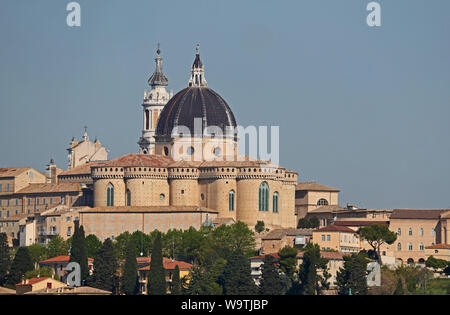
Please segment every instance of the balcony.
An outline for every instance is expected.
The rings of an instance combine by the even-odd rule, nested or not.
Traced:
[[[39,232],[38,230],[38,235],[43,236],[53,236],[58,235],[58,232],[55,230],[46,231],[44,230],[40,230]]]

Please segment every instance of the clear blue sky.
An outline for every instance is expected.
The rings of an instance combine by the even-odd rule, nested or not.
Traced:
[[[342,189],[341,203],[351,202],[363,207],[450,207],[450,123],[450,0],[411,0],[379,1],[382,7],[382,27],[374,30],[366,25],[366,0],[306,0],[284,1],[241,0],[163,1],[135,0],[80,0],[82,11],[82,27],[73,29],[66,25],[66,6],[69,1],[57,0],[28,1],[22,0],[1,0],[0,7],[0,167],[32,166],[42,171],[50,158],[54,158],[58,166],[66,168],[66,149],[72,137],[81,138],[84,125],[88,125],[91,138],[96,137],[110,149],[110,159],[136,150],[142,126],[141,104],[146,83],[154,68],[155,44],[161,43],[165,72],[170,81],[169,88],[176,92],[186,86],[190,67],[193,61],[195,44],[199,43],[209,85],[228,101],[240,125],[280,125],[280,161],[283,166],[298,171],[302,181],[315,181]]]

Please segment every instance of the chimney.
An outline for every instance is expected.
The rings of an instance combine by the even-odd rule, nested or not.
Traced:
[[[53,184],[57,184],[58,179],[57,174],[57,168],[55,164],[53,159],[51,159],[49,164],[47,166],[46,170],[48,171],[47,176],[49,183]]]

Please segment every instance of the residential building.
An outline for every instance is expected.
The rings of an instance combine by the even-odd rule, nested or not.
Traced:
[[[40,268],[45,267],[51,267],[54,275],[58,275],[61,280],[61,281],[66,282],[66,278],[68,273],[66,270],[67,265],[70,263],[70,256],[68,255],[60,255],[62,256],[53,257],[39,262],[39,266]],[[89,273],[92,274],[93,272],[93,264],[94,260],[92,258],[88,258],[88,265]]]
[[[35,277],[37,278],[33,278],[24,280],[20,283],[16,284],[16,294],[18,295],[22,295],[28,292],[38,291],[44,289],[51,289],[63,287],[67,286],[68,285],[62,282],[61,282],[49,277]]]
[[[274,253],[279,252],[279,250],[286,246],[295,247],[303,247],[311,241],[313,233],[313,229],[295,229],[276,229],[271,231],[265,235],[261,237],[261,255],[268,253]]]
[[[356,253],[360,251],[361,241],[358,234],[354,230],[349,228],[345,226],[331,225],[331,226],[324,227],[313,231],[312,242],[320,247],[322,251],[331,250],[346,253]]]

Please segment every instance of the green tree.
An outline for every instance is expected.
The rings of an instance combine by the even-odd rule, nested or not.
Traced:
[[[68,255],[69,249],[69,247],[66,241],[59,235],[55,235],[50,241],[47,245],[47,257],[51,258],[54,257],[64,255]]]
[[[108,291],[114,292],[117,285],[117,276],[116,276],[118,267],[117,260],[115,256],[113,245],[111,240],[108,237],[104,242],[98,252],[94,261],[94,269],[92,279],[90,285],[96,288]]]
[[[299,269],[300,292],[305,295],[319,295],[323,289],[327,289],[328,285],[327,281],[330,276],[327,271],[327,266],[328,260],[321,257],[320,249],[318,245],[310,243],[307,246],[303,256],[303,261]],[[319,271],[321,271],[321,276]]]
[[[148,284],[148,291],[150,295],[164,295],[167,293],[165,276],[165,272],[163,264],[162,248],[161,239],[161,235],[162,234],[158,233],[154,242],[151,258],[149,275]]]
[[[260,233],[264,231],[265,229],[265,225],[264,221],[257,221],[256,225],[255,226],[255,231],[258,233]]]
[[[219,281],[219,276],[215,276],[213,272],[209,272],[204,266],[195,266],[190,272],[188,276],[189,281],[187,286],[186,293],[188,295],[221,295],[223,292],[222,286],[218,283]],[[219,261],[222,264],[221,267],[224,268],[226,262],[222,258],[217,261],[219,265]],[[218,265],[215,266],[220,269]]]
[[[28,271],[25,274],[25,279],[30,279],[36,277],[54,277],[55,279],[56,280],[60,280],[57,278],[59,278],[57,274],[55,275],[53,274],[53,270],[51,267],[45,266],[41,268]]]
[[[48,253],[48,251],[46,247],[40,244],[36,244],[38,243],[27,246],[27,248],[30,254],[32,261],[35,266],[41,261],[46,259],[49,258]]]
[[[389,230],[388,226],[378,224],[374,224],[369,226],[363,227],[358,230],[358,234],[369,243],[369,244],[374,250],[377,254],[379,264],[382,265],[381,254],[380,250],[381,246],[385,243],[390,245],[394,243],[397,238],[397,234]]]
[[[344,256],[344,266],[337,273],[336,281],[337,281],[338,290],[340,295],[348,295],[351,288],[352,295],[366,295],[368,291],[367,282],[366,275],[367,277],[367,265],[368,261],[366,257],[362,252],[358,254],[353,254],[350,256]]]
[[[284,246],[278,253],[280,260],[279,262],[281,271],[286,274],[286,275],[290,280],[294,280],[294,273],[296,269],[297,263],[297,253],[298,253],[297,249],[289,246]]]
[[[310,224],[310,228],[313,228],[314,229],[319,227],[320,226],[320,222],[318,218],[316,217],[311,217],[309,220]]]
[[[7,238],[7,234],[5,233],[0,233],[0,286],[2,286],[5,284],[9,269],[10,268],[11,260]]]
[[[31,257],[27,248],[25,247],[20,247],[17,252],[11,265],[10,273],[8,277],[8,284],[13,285],[17,284],[17,283],[21,282],[23,276],[25,276],[26,272],[34,270],[34,266]]]
[[[231,225],[222,225],[212,230],[208,237],[206,245],[211,247],[215,251],[218,256],[227,260],[231,254],[237,251],[241,251],[247,257],[254,253],[255,243],[254,232],[250,230],[246,224],[242,222],[238,222]]]
[[[282,281],[278,269],[275,265],[276,263],[274,257],[271,255],[266,255],[264,259],[263,265],[261,266],[262,270],[262,277],[260,281],[260,293],[263,295],[280,295],[284,294]]]
[[[239,249],[234,252],[231,255],[225,266],[224,271],[221,278],[221,282],[223,286],[223,291],[225,295],[253,295],[257,294],[257,287],[254,281],[251,276],[251,271],[250,262],[248,258]]]
[[[89,276],[88,261],[85,239],[85,235],[83,226],[78,227],[76,223],[74,233],[72,241],[72,246],[70,252],[70,262],[76,262],[80,264],[81,276],[81,285],[84,285]]]
[[[297,228],[311,228],[311,224],[309,220],[305,218],[303,218],[298,221]]]
[[[400,277],[398,277],[397,284],[394,292],[393,295],[404,295],[404,292],[402,278]]]
[[[87,236],[86,235],[85,241],[86,245],[86,249],[88,258],[92,258],[95,260],[96,257],[99,252],[100,249],[103,245],[96,235],[91,234]]]
[[[174,295],[181,295],[182,289],[180,275],[180,271],[178,265],[176,265],[173,275],[171,286],[171,294]]]
[[[429,267],[437,270],[438,269],[442,269],[446,268],[449,263],[448,261],[442,259],[438,259],[431,255],[431,256],[428,257],[425,263],[427,267]]]
[[[127,295],[134,295],[138,294],[139,290],[138,276],[137,272],[136,247],[133,239],[131,238],[128,245],[126,254],[126,258],[122,276],[122,291]]]

